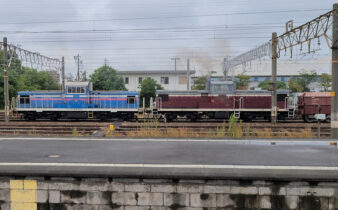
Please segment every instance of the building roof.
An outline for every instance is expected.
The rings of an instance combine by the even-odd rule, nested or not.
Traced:
[[[165,74],[170,75],[186,75],[187,73],[187,71],[185,70],[176,70],[178,71],[170,70],[159,70],[145,71],[139,70],[141,71],[117,71],[117,74],[122,75],[150,75],[148,74],[157,75],[161,75]],[[192,70],[190,72],[191,76],[193,74],[195,74],[195,72],[196,71]]]
[[[69,86],[89,86],[89,82],[67,82],[66,85]]]

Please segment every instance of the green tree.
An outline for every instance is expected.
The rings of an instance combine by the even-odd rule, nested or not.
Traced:
[[[192,90],[204,90],[206,89],[207,77],[205,76],[200,76],[202,77],[198,77],[194,82],[192,86]]]
[[[96,90],[127,90],[125,87],[122,77],[118,76],[116,70],[109,66],[105,65],[95,70],[93,74],[90,75],[90,80],[93,84],[93,89]]]
[[[20,85],[19,80],[20,76],[22,72],[21,64],[20,60],[18,60],[16,55],[13,55],[12,61],[10,65],[8,70],[9,82],[9,98],[11,102],[12,97],[16,97],[19,86]],[[3,77],[4,73],[3,64],[4,64],[3,59],[3,51],[0,51],[0,108],[3,109],[4,107],[4,81]]]
[[[87,72],[86,70],[85,70],[81,72],[80,79],[81,82],[85,82],[88,81]]]
[[[303,71],[302,71],[296,79],[295,78],[291,78],[288,85],[291,92],[306,92],[310,91],[309,87],[309,84],[315,81],[317,77],[317,73],[314,71],[307,72]]]
[[[15,54],[13,55],[11,63],[8,70],[9,82],[9,98],[16,97],[18,91],[29,90],[52,90],[52,89],[56,90],[60,88],[60,86],[54,78],[48,72],[42,71],[38,71],[34,69],[26,68],[22,67],[20,61]],[[3,51],[0,51],[0,108],[4,108],[4,82],[3,77],[4,73],[3,64]]]
[[[269,80],[265,80],[267,81],[260,82],[258,86],[260,88],[263,90],[269,90],[270,88],[270,83],[271,81]],[[286,84],[285,82],[281,81],[277,81],[277,89],[287,89]]]
[[[236,85],[237,83],[237,88],[242,87],[247,87],[250,81],[250,79],[251,77],[247,75],[243,74],[239,74],[238,76],[237,74],[237,80]]]
[[[18,90],[29,90],[33,91],[42,90],[56,90],[60,89],[60,86],[56,80],[51,74],[45,71],[39,71],[35,69],[32,69],[24,67],[19,78],[18,79],[19,87],[18,85]]]
[[[296,79],[293,78],[295,77],[291,77],[288,83],[289,90],[292,92],[302,92],[303,88],[298,84]]]
[[[322,88],[322,90],[327,92],[327,90],[328,92],[331,86],[332,76],[326,73],[323,73],[321,76],[320,81],[320,85]]]
[[[142,81],[142,82],[139,86],[140,90],[141,89],[140,93],[140,97],[141,101],[140,100],[140,105],[143,106],[143,98],[145,98],[146,106],[147,107],[149,107],[149,103],[151,96],[154,100],[156,96],[156,90],[161,90],[164,88],[153,79],[151,78],[147,78]]]

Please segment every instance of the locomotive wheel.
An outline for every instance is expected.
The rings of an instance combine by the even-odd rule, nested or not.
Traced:
[[[198,117],[194,115],[191,115],[187,117],[189,118],[191,122],[196,122],[198,118],[196,118]]]
[[[25,114],[24,116],[24,120],[25,119],[29,121],[35,121],[36,120],[36,116],[33,115],[35,114]]]
[[[100,120],[104,122],[107,121],[108,117],[107,119],[107,116],[105,116],[101,115],[100,118]]]
[[[172,114],[167,114],[169,115],[166,115],[167,122],[172,122],[175,118],[176,120],[176,116]]]
[[[37,118],[33,116],[29,116],[28,119],[30,121],[35,121],[36,119]]]
[[[58,119],[58,117],[56,116],[54,116],[49,119],[52,121],[57,121]]]
[[[310,123],[312,123],[316,121],[316,120],[311,118],[307,115],[306,114],[304,118],[305,122]]]
[[[331,121],[331,117],[329,115],[325,120],[325,122],[330,123]]]

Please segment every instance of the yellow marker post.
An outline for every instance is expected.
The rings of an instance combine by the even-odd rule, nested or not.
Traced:
[[[334,97],[335,96],[335,92],[331,92],[331,97]]]
[[[112,123],[109,127],[110,131],[114,131],[114,125]]]
[[[10,180],[10,186],[11,206],[11,210],[37,210],[37,184],[36,180]]]

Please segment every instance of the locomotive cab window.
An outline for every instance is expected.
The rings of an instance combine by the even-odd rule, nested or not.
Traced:
[[[128,96],[127,99],[127,104],[135,104],[135,96]]]
[[[30,99],[29,95],[24,95],[20,96],[20,104],[30,104]]]
[[[287,94],[278,94],[277,97],[277,101],[285,101],[287,97]]]
[[[68,93],[77,94],[85,93],[85,87],[68,87],[67,89]]]
[[[162,99],[162,101],[168,101],[169,99],[168,94],[160,94],[158,97]]]

